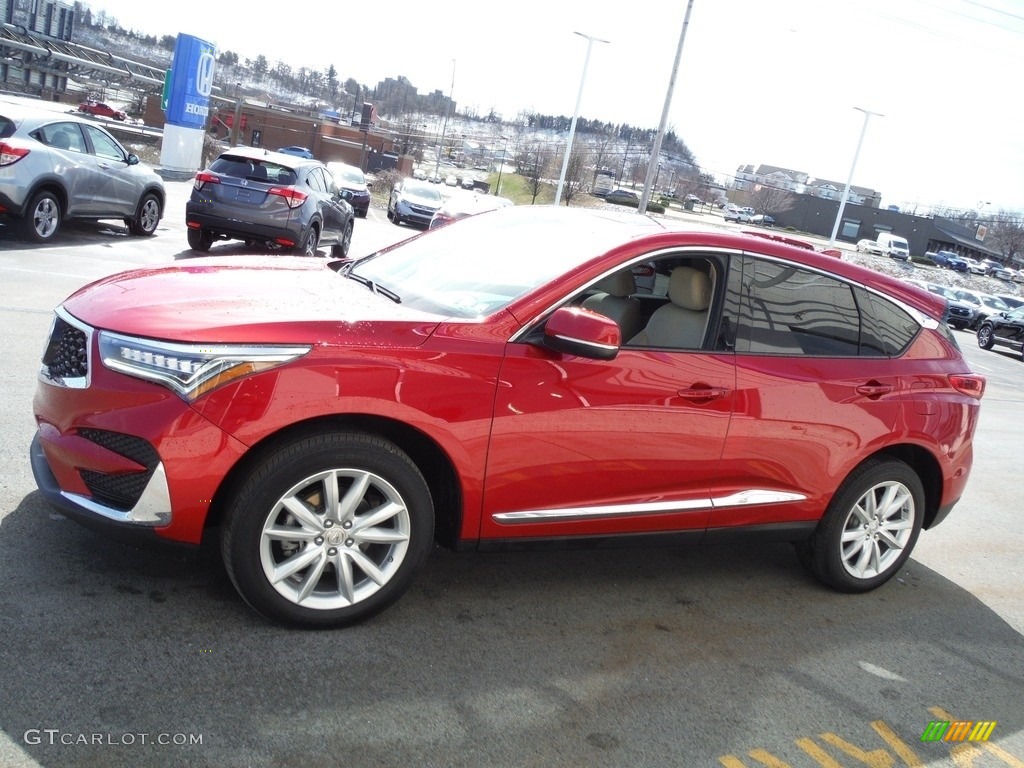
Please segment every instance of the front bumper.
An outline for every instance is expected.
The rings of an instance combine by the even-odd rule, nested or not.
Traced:
[[[85,496],[63,491],[50,467],[38,434],[33,439],[30,448],[30,462],[38,488],[45,500],[64,515],[84,526],[113,540],[138,547],[166,546],[174,548],[194,547],[159,536],[154,526],[161,520],[170,521],[170,511],[166,479],[162,472],[152,476],[143,502],[131,510],[119,510],[97,502]],[[157,520],[149,519],[155,516]]]

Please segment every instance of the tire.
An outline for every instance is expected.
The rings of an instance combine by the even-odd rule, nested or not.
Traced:
[[[44,190],[37,193],[31,198],[22,222],[22,232],[30,240],[37,243],[46,243],[51,241],[57,234],[62,223],[62,212],[59,201],[53,193]]]
[[[293,250],[300,255],[309,256],[316,256],[319,242],[319,236],[316,227],[311,225],[303,237],[301,243]]]
[[[156,195],[150,193],[143,196],[139,204],[135,218],[130,221],[128,226],[131,234],[135,236],[152,236],[156,230],[162,215],[161,205]]]
[[[841,592],[854,593],[865,592],[881,586],[899,570],[910,555],[921,529],[924,511],[924,493],[920,478],[907,464],[894,459],[870,459],[855,469],[839,488],[810,539],[797,543],[799,561],[823,583]]]
[[[369,434],[321,432],[302,436],[267,456],[244,481],[227,508],[221,543],[223,560],[234,586],[250,606],[269,619],[309,627],[342,627],[369,617],[388,607],[406,591],[428,556],[433,540],[433,504],[425,479],[411,459],[391,442]]]
[[[187,239],[189,247],[193,250],[203,252],[209,251],[213,241],[213,237],[208,231],[194,228],[187,228]]]
[[[977,331],[977,341],[980,348],[985,350],[989,350],[994,346],[995,342],[991,327],[983,324]]]
[[[353,222],[349,221],[345,228],[341,243],[332,246],[331,253],[333,257],[343,258],[347,257],[350,249],[354,226]]]

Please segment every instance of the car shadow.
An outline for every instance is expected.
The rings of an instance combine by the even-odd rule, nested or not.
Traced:
[[[974,596],[913,560],[888,585],[865,595],[842,595],[823,588],[803,573],[789,544],[482,554],[435,550],[407,595],[377,618],[347,629],[319,632],[276,626],[251,611],[235,593],[215,553],[194,557],[132,549],[102,538],[56,514],[34,491],[2,520],[0,550],[4,581],[0,708],[7,739],[37,765],[304,765],[348,755],[348,765],[711,765],[723,753],[760,747],[767,729],[793,739],[826,731],[879,747],[869,722],[884,721],[909,743],[917,740],[936,706],[970,717],[999,719],[999,736],[1014,736],[1023,727],[1024,647],[1021,636]],[[153,743],[158,734],[199,734],[202,743]]]

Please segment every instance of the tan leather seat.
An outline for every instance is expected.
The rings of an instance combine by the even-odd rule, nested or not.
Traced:
[[[704,340],[711,297],[711,281],[707,274],[694,268],[682,266],[674,268],[669,279],[668,294],[669,302],[659,308],[653,313],[644,330],[630,340],[629,345],[689,349],[699,348]]]
[[[583,308],[600,313],[613,320],[619,325],[623,343],[637,334],[642,327],[641,307],[638,299],[633,296],[636,291],[635,279],[630,271],[615,273],[604,278],[594,286],[601,292],[587,298],[582,304]]]

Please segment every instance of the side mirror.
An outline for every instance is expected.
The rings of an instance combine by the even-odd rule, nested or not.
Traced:
[[[139,164],[140,158],[136,154],[130,153],[127,158],[126,163],[130,166]]]
[[[547,347],[566,354],[601,360],[610,360],[616,357],[622,342],[621,331],[617,323],[604,315],[577,307],[562,307],[555,311],[546,321],[544,329],[544,343]]]

